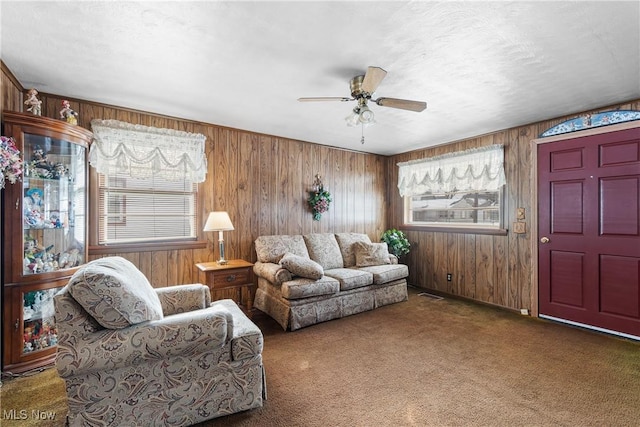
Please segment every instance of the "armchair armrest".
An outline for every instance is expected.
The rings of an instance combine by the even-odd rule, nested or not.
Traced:
[[[209,288],[202,284],[188,284],[184,285],[179,285],[162,288],[155,288],[162,306],[164,317],[178,313],[182,313],[205,308],[211,305],[211,297]]]
[[[145,322],[122,329],[115,330],[107,329],[80,336],[65,332],[64,327],[60,327],[56,363],[56,368],[62,378],[107,369],[114,369],[138,364],[148,360],[157,360],[180,356],[186,358],[193,358],[199,354],[222,348],[233,336],[233,320],[231,312],[223,306],[213,306],[205,309],[172,315],[160,320]]]
[[[393,254],[389,254],[390,263],[393,264],[398,264],[399,262],[399,260],[397,256]]]
[[[278,264],[272,263],[268,263],[256,262],[254,265],[253,270],[256,275],[265,279],[274,284],[281,284],[287,281],[292,280],[292,276],[290,272]]]

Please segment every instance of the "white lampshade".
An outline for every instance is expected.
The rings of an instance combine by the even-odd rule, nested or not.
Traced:
[[[215,211],[210,213],[204,227],[203,231],[227,231],[234,230],[234,227],[227,212],[223,211]]]

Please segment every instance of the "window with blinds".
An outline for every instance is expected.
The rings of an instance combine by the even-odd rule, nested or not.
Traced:
[[[185,240],[196,240],[197,184],[187,180],[169,181],[155,175],[147,178],[134,178],[124,173],[115,173],[110,175],[98,174],[99,200],[99,245]]]

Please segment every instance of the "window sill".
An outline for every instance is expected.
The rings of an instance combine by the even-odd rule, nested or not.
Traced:
[[[203,249],[207,247],[207,241],[189,241],[185,242],[162,242],[142,243],[126,244],[89,246],[89,255],[101,255],[121,253],[136,252],[166,251],[175,250]]]
[[[400,229],[404,231],[436,232],[449,233],[474,234],[487,235],[502,235],[504,236],[508,234],[508,229],[485,228],[463,227],[449,227],[445,226],[423,225],[403,225]]]

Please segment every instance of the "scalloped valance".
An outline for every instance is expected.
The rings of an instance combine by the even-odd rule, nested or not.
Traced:
[[[401,196],[414,196],[427,193],[439,194],[457,191],[495,191],[505,184],[504,163],[504,149],[502,145],[493,145],[429,158],[410,161],[396,164],[399,168],[398,187]]]
[[[100,173],[107,175],[115,173],[126,174],[134,178],[149,178],[153,176],[158,177],[171,181],[178,181],[183,180],[195,183],[203,182],[206,178],[207,164],[204,145],[206,137],[202,134],[190,133],[169,129],[150,127],[132,124],[115,120],[103,120],[93,119],[91,123],[94,139],[90,149],[89,160],[91,165]]]

